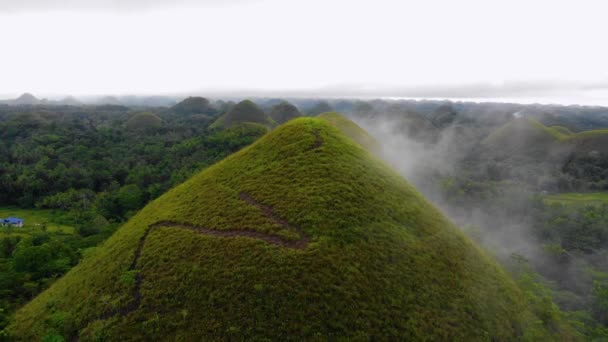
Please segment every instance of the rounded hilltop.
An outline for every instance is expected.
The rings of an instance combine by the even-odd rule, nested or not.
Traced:
[[[564,160],[570,153],[583,154],[592,151],[608,151],[608,130],[593,130],[574,133],[564,126],[553,126],[547,127],[540,122],[530,118],[520,117],[512,120],[496,130],[483,140],[482,145],[486,151],[496,155],[521,155],[531,157],[557,156]]]
[[[129,118],[125,124],[125,127],[130,130],[152,130],[156,129],[161,128],[163,124],[162,119],[155,114],[150,112],[141,112],[133,115]]]
[[[40,340],[58,335],[67,340],[335,340],[409,340],[508,341],[531,336],[549,341],[563,333],[554,321],[544,324],[527,309],[522,294],[508,275],[400,176],[327,121],[319,118],[300,118],[283,125],[251,145],[198,174],[150,203],[116,232],[106,243],[43,293],[20,310],[8,330],[16,340]]]
[[[204,114],[213,113],[214,109],[210,102],[207,98],[201,97],[188,97],[175,105],[171,109],[174,113],[185,115],[200,114]]]
[[[283,101],[283,102],[277,104],[273,106],[269,115],[273,120],[279,124],[281,124],[302,116],[302,113],[295,106],[288,102]]]
[[[244,123],[255,123],[263,125],[270,128],[276,124],[266,113],[253,102],[249,100],[245,100],[238,103],[226,113],[218,118],[211,126],[211,128],[227,128]]]

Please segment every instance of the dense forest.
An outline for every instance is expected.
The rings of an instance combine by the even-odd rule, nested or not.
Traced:
[[[10,321],[12,313],[76,264],[89,251],[110,236],[118,226],[151,201],[201,170],[252,143],[281,123],[302,115],[314,116],[329,111],[343,112],[367,130],[383,148],[381,155],[470,236],[491,251],[510,271],[524,289],[534,310],[541,316],[558,316],[567,321],[586,339],[599,341],[608,337],[608,202],[583,200],[573,203],[548,198],[574,192],[585,194],[608,191],[608,143],[602,129],[608,128],[608,108],[427,101],[280,99],[259,99],[237,103],[229,99],[212,101],[202,98],[189,98],[171,107],[108,105],[84,106],[50,105],[0,106],[0,207],[52,211],[52,220],[75,227],[73,234],[32,227],[21,231],[17,228],[0,228],[0,330]]]

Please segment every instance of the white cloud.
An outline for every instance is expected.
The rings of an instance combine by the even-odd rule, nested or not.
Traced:
[[[256,1],[254,0],[0,0],[0,11],[15,12],[36,12],[53,10],[68,11],[80,11],[84,10],[91,11],[107,10],[112,11],[136,11],[153,9],[172,8],[183,6],[224,6],[230,4],[236,4],[246,2]]]
[[[429,0],[403,1],[381,0],[370,1],[322,0],[294,1],[278,0],[230,2],[231,6],[214,6],[215,2],[184,2],[179,6],[150,8],[165,2],[130,2],[131,8],[147,8],[147,11],[111,11],[94,9],[124,2],[99,0],[67,9],[68,2],[49,1],[55,4],[64,4],[62,10],[50,11],[41,2],[20,0],[23,11],[0,13],[1,50],[0,59],[0,93],[15,93],[27,91],[38,93],[151,93],[192,91],[200,89],[245,89],[283,91],[322,89],[347,84],[352,88],[395,89],[450,91],[454,93],[475,89],[474,85],[489,85],[493,95],[509,87],[491,85],[516,84],[548,85],[541,80],[552,80],[585,84],[605,83],[608,78],[605,62],[608,58],[608,46],[604,43],[608,22],[603,18],[608,5],[601,1],[521,0],[506,1],[474,0],[453,1]],[[8,8],[4,0],[0,0],[0,8]]]

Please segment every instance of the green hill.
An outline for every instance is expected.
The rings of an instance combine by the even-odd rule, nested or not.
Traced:
[[[235,106],[226,113],[217,119],[211,126],[211,128],[231,127],[232,126],[240,123],[247,122],[256,123],[271,127],[276,124],[266,113],[250,100],[244,100],[235,105]]]
[[[492,133],[482,141],[482,145],[490,154],[508,156],[522,156],[532,158],[545,158],[550,156],[556,159],[563,159],[571,147],[567,140],[571,137],[561,129],[553,127],[546,127],[541,123],[533,119],[527,118],[516,118],[507,123]]]
[[[157,129],[162,127],[163,123],[160,117],[153,113],[149,112],[141,112],[135,114],[128,119],[125,125],[129,130],[148,130]]]
[[[524,154],[529,156],[540,155],[564,155],[569,152],[580,153],[586,153],[592,151],[608,152],[608,129],[604,130],[593,130],[574,133],[567,128],[560,126],[554,126],[548,127],[533,119],[527,118],[518,118],[509,122],[488,136],[482,143],[486,148],[497,150],[504,154]]]
[[[302,118],[290,121],[251,145],[209,168],[150,203],[100,247],[55,284],[20,310],[8,330],[14,340],[42,340],[61,336],[67,340],[95,341],[328,340],[417,340],[472,341],[545,340],[566,339],[555,322],[536,317],[527,310],[521,291],[497,264],[467,238],[403,178],[323,119]]]
[[[556,131],[559,133],[557,134],[569,136],[574,134],[571,130],[566,127],[560,126],[550,126],[548,128],[554,131]]]
[[[176,113],[184,115],[203,114],[207,114],[214,111],[208,99],[201,97],[188,97],[172,107],[172,110]]]
[[[287,102],[283,102],[273,106],[269,115],[275,121],[280,124],[284,123],[288,121],[296,118],[302,116],[302,113],[293,105]]]
[[[379,143],[363,129],[355,123],[342,115],[342,114],[334,112],[328,112],[320,114],[320,115],[317,117],[328,122],[332,125],[337,128],[343,133],[364,147],[371,151],[379,151],[380,147]]]

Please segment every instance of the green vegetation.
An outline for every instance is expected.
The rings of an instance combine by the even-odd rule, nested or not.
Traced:
[[[68,213],[58,210],[27,210],[8,207],[2,207],[0,211],[0,217],[11,215],[25,219],[24,227],[0,227],[0,341],[7,337],[3,330],[10,321],[11,314],[49,286],[78,262],[92,248],[111,235],[117,226],[103,220],[89,223],[90,227],[86,230],[80,229],[74,224],[73,219]]]
[[[155,114],[150,112],[142,112],[134,114],[125,124],[128,130],[154,130],[158,129],[163,126],[162,119]]]
[[[207,128],[211,120],[200,120],[200,114],[176,113],[169,111],[156,111],[156,115],[163,118],[164,126],[154,130],[126,129],[125,121],[132,116],[126,107],[104,106],[96,107],[39,109],[25,108],[0,108],[0,217],[15,216],[25,218],[26,228],[0,228],[0,332],[5,327],[14,311],[49,286],[110,235],[119,224],[153,199],[198,171],[251,143],[267,132],[267,128],[257,124],[246,124],[211,133]],[[219,110],[204,115],[219,116]]]
[[[608,193],[562,193],[552,195],[544,196],[544,201],[549,204],[557,203],[567,205],[586,205],[593,204],[595,205],[608,204]]]
[[[526,297],[494,260],[481,251],[401,177],[324,120],[304,118],[291,121],[253,144],[211,167],[153,201],[69,273],[18,312],[8,331],[17,340],[39,340],[59,336],[71,340],[206,340],[370,339],[427,340],[566,340],[572,337],[557,315],[538,316],[526,309]]]
[[[549,129],[558,133],[554,133],[554,134],[558,134],[562,136],[566,135],[567,136],[574,134],[571,130],[566,127],[560,126],[550,126]]]
[[[200,121],[198,115],[177,114],[170,111],[156,114],[155,117],[163,116],[164,126],[154,131],[131,130],[125,127],[125,121],[132,122],[135,116],[127,112],[128,108],[111,106],[107,107],[33,112],[29,109],[12,109],[7,113],[0,112],[0,206],[16,206],[22,208],[54,208],[70,211],[78,211],[80,215],[92,208],[108,220],[121,221],[167,190],[189,178],[193,174],[256,140],[268,130],[258,125],[248,124],[223,131],[211,132],[208,128],[211,121]],[[131,202],[128,207],[123,206],[128,192],[136,193],[139,199]],[[217,110],[213,116],[220,116]]]
[[[584,139],[598,137],[604,137],[608,136],[608,129],[600,129],[598,130],[592,130],[580,132],[575,134],[572,138],[573,139]]]
[[[355,123],[337,112],[327,112],[319,115],[318,117],[328,122],[332,125],[340,130],[344,134],[352,139],[367,149],[374,152],[379,151],[380,147],[379,143],[364,130]]]
[[[554,126],[548,127],[536,120],[531,118],[516,118],[490,134],[482,143],[488,145],[493,144],[497,146],[504,144],[510,145],[515,143],[530,148],[529,144],[535,143],[550,144],[556,144],[560,142],[568,144],[576,144],[586,140],[591,140],[597,138],[608,138],[608,129],[592,130],[575,133],[571,132],[568,128],[560,126]]]
[[[39,229],[43,228],[50,232],[59,232],[69,234],[74,233],[74,227],[60,222],[66,222],[65,214],[57,211],[45,209],[22,209],[14,207],[0,207],[0,218],[9,217],[9,216],[18,217],[24,219],[24,228],[30,227],[34,228],[38,227]],[[4,230],[0,227],[0,233]]]
[[[211,126],[211,128],[231,127],[238,124],[245,123],[255,123],[270,127],[274,126],[277,123],[253,102],[249,100],[244,100],[237,104],[226,113],[217,119]]]
[[[569,135],[563,133],[561,129],[550,128],[545,126],[536,120],[528,118],[516,118],[509,122],[490,134],[487,138],[483,140],[482,145],[500,147],[507,149],[511,152],[514,150],[523,150],[525,152],[532,148],[536,148],[539,145],[544,148],[548,148],[557,141],[562,141],[567,139]]]

